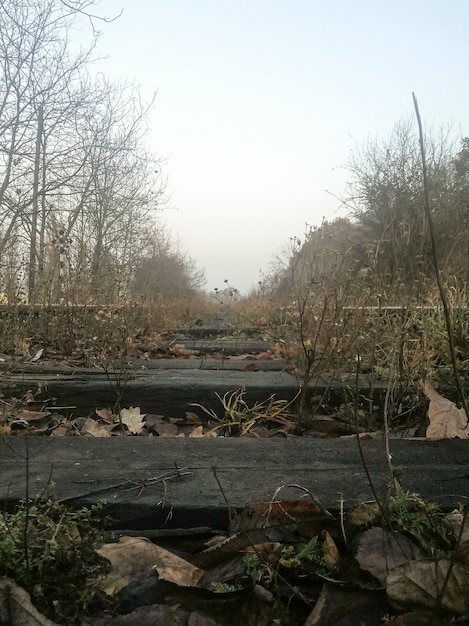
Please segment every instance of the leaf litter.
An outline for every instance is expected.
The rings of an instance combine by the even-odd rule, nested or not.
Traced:
[[[357,505],[338,519],[329,513],[306,490],[297,501],[272,500],[249,507],[235,516],[227,532],[202,543],[193,542],[188,550],[170,542],[160,545],[143,537],[120,537],[98,550],[111,564],[111,572],[102,583],[101,591],[114,600],[118,611],[129,616],[127,622],[104,614],[83,618],[83,626],[158,623],[162,614],[183,624],[205,626],[282,624],[304,626],[367,624],[377,626],[385,619],[402,626],[431,622],[437,626],[457,617],[459,625],[469,623],[469,527],[461,510],[446,515],[431,509],[413,494],[398,494],[407,504],[401,519],[395,514],[395,503],[391,498],[387,515],[383,515],[382,503],[370,502]],[[229,417],[227,428],[214,412],[205,423],[196,412],[188,411],[184,418],[173,418],[151,413],[143,414],[137,406],[115,412],[109,407],[97,408],[92,416],[79,420],[67,419],[54,404],[54,399],[37,400],[31,391],[22,398],[3,401],[0,417],[0,434],[41,434],[58,436],[71,435],[99,437],[124,436],[195,437],[230,435],[238,427],[244,436],[271,436],[270,430],[282,436],[291,436],[293,419],[281,412],[289,406],[277,404],[273,397],[254,409],[270,417],[278,430],[259,425],[244,401],[242,389],[219,398]],[[467,418],[456,405],[439,394],[426,382],[422,386],[429,400],[427,438],[467,437]],[[143,580],[148,597],[143,601],[139,586]],[[422,527],[415,526],[415,520],[420,514]],[[146,603],[153,593],[158,602]],[[54,624],[40,617],[36,623]],[[139,621],[144,613],[148,622]],[[0,593],[0,613],[3,600]]]
[[[275,499],[250,506],[235,514],[227,531],[210,536],[206,534],[150,540],[144,536],[119,536],[101,546],[97,552],[110,562],[110,570],[97,586],[114,605],[114,615],[101,611],[73,623],[83,626],[111,626],[177,623],[189,626],[329,626],[380,625],[392,623],[404,626],[432,623],[438,626],[457,620],[458,624],[469,624],[469,541],[457,546],[458,522],[439,512],[435,514],[435,532],[444,525],[453,528],[450,544],[444,552],[439,541],[422,546],[412,534],[390,522],[397,507],[391,500],[389,511],[372,519],[361,504],[340,516],[333,516],[307,490],[295,501]],[[414,508],[420,500],[416,495],[403,492],[395,497],[409,500]],[[447,582],[439,608],[435,611],[445,578]],[[414,511],[426,517],[428,504],[421,503],[421,510]]]
[[[110,407],[96,408],[93,414],[86,417],[69,417],[63,408],[54,406],[55,399],[37,400],[30,391],[21,399],[12,398],[1,403],[0,422],[0,435],[19,435],[28,434],[62,436],[66,435],[100,437],[125,436],[192,437],[241,436],[263,437],[282,436],[293,436],[296,426],[295,416],[287,410],[293,402],[275,399],[274,395],[264,402],[257,402],[250,408],[244,400],[245,389],[226,393],[223,398],[219,398],[223,407],[223,414],[219,417],[215,411],[195,404],[208,418],[204,420],[195,412],[187,411],[184,417],[172,417],[151,413],[141,413],[140,407],[123,408],[116,412]]]

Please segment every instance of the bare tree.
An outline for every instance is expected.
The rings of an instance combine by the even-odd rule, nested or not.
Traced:
[[[351,217],[358,222],[365,237],[368,241],[368,264],[373,271],[382,277],[385,285],[404,284],[411,290],[419,286],[421,280],[431,274],[431,263],[426,220],[423,208],[423,192],[418,138],[415,131],[413,119],[405,119],[395,126],[388,140],[368,142],[352,155],[348,165],[352,177],[346,193],[345,203],[351,210]],[[427,147],[430,187],[435,211],[439,207],[451,184],[450,166],[452,157],[452,145],[445,130],[437,136],[428,133]]]
[[[0,60],[4,70],[0,85],[0,257],[15,249],[16,255],[9,254],[8,259],[25,268],[30,302],[42,298],[57,299],[65,287],[77,290],[79,281],[81,292],[103,291],[103,277],[114,291],[125,289],[132,272],[132,263],[140,256],[139,243],[162,200],[162,180],[158,161],[145,147],[146,123],[149,110],[154,102],[145,103],[136,87],[125,84],[113,84],[102,77],[90,79],[88,69],[97,35],[95,25],[98,18],[93,12],[94,0],[29,0],[25,4],[12,0],[0,0]],[[70,26],[85,15],[92,23],[91,46],[72,55],[68,37]],[[67,256],[68,274],[64,270],[64,256]]]
[[[92,47],[87,52],[80,51],[72,57],[69,52],[67,32],[77,13],[76,9],[67,9],[59,0],[31,0],[27,3],[18,3],[13,0],[0,0],[0,59],[3,71],[0,80],[0,92],[2,96],[0,111],[0,253],[4,253],[13,232],[18,226],[24,237],[24,247],[29,249],[29,288],[31,299],[34,293],[38,260],[38,227],[41,231],[40,242],[44,239],[45,218],[44,214],[46,194],[58,189],[64,183],[63,170],[57,178],[46,157],[47,138],[57,134],[56,121],[66,119],[72,99],[73,84],[86,67]],[[87,3],[77,3],[77,9]],[[69,177],[74,173],[68,172],[64,176]]]

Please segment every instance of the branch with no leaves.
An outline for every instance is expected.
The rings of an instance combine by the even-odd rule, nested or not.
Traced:
[[[130,479],[101,488],[62,498],[57,501],[60,503],[68,502],[118,489],[126,488],[125,491],[132,491],[136,489],[140,489],[136,497],[139,497],[145,488],[159,484],[163,484],[165,488],[165,495],[166,493],[166,481],[168,480],[180,478],[191,474],[188,468],[176,468],[175,470],[158,476],[140,480],[132,480]],[[158,504],[164,503],[165,498],[162,498]]]
[[[89,18],[89,20],[95,36],[97,31],[93,20],[98,20],[105,23],[111,23],[120,18],[123,13],[123,9],[115,16],[110,18],[105,16],[100,16],[90,12],[86,9],[89,7],[94,5],[94,1],[80,0],[60,0],[61,4],[75,14],[81,14]]]

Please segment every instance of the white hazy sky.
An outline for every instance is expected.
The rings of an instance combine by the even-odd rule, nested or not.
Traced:
[[[269,263],[292,236],[302,236],[305,226],[336,217],[347,177],[345,167],[350,151],[370,137],[386,138],[396,122],[413,111],[412,92],[416,93],[424,123],[433,126],[452,124],[458,134],[469,134],[469,0],[101,0],[97,12],[110,18],[123,9],[122,16],[111,24],[101,26],[100,54],[110,57],[97,66],[113,79],[123,78],[140,85],[144,94],[158,93],[150,121],[150,146],[164,160],[171,205],[163,217],[199,266],[206,268],[207,288],[222,287],[224,279],[244,292],[259,281],[259,270],[269,270]]]

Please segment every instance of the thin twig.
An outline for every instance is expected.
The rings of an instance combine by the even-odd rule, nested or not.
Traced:
[[[397,486],[394,468],[392,462],[392,456],[390,450],[390,439],[389,416],[390,395],[393,383],[394,367],[394,363],[391,361],[388,384],[386,390],[384,403],[383,416],[385,432],[385,439],[386,457],[389,468],[390,476],[390,485],[392,484],[394,491]]]
[[[451,313],[446,291],[443,285],[440,272],[434,232],[433,220],[430,207],[428,177],[422,124],[418,105],[415,93],[412,94],[419,132],[419,137],[422,165],[422,171],[424,194],[424,209],[428,225],[431,247],[431,253],[435,276],[438,288],[439,295],[442,303],[450,355],[453,373],[458,394],[469,424],[469,413],[468,406],[460,377],[456,356],[454,336],[451,320]]]
[[[427,221],[431,244],[431,250],[435,276],[442,305],[453,373],[458,394],[466,415],[467,420],[466,424],[469,424],[469,414],[468,405],[459,374],[459,370],[456,358],[455,345],[451,320],[450,307],[446,293],[442,283],[434,234],[433,221],[430,208],[428,179],[422,123],[417,100],[415,93],[412,93],[415,112],[418,126],[420,147],[422,163],[422,171],[424,194],[424,208]],[[448,586],[453,569],[455,557],[454,551],[450,559],[449,566],[441,587],[436,598],[431,618],[431,624],[435,621],[438,612],[441,607],[444,596]],[[458,543],[460,543],[465,523],[469,513],[469,499],[465,504],[462,524],[458,539]]]
[[[106,492],[127,487],[126,491],[131,491],[136,489],[140,489],[137,497],[140,495],[145,487],[153,486],[162,482],[165,486],[167,480],[190,475],[190,473],[187,468],[178,468],[176,471],[147,479],[137,481],[129,479],[108,486],[59,499],[58,502],[62,503],[76,500]]]
[[[236,512],[230,504],[223,488],[219,479],[217,475],[217,470],[216,466],[213,466],[212,469],[214,476],[226,505],[227,506],[230,524],[231,524],[236,517]]]

